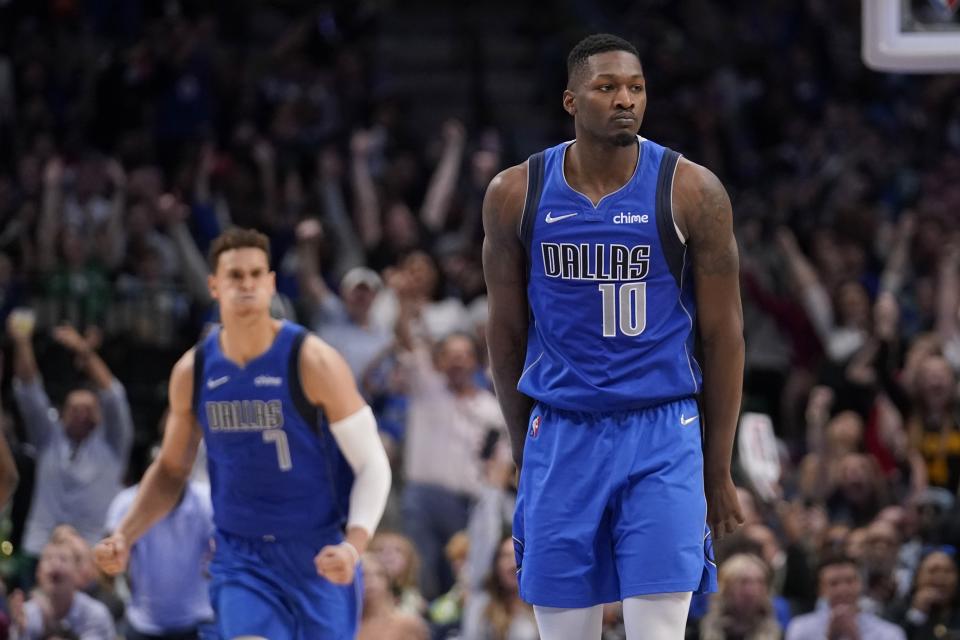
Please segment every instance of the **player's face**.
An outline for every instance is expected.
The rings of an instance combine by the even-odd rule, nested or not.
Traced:
[[[639,59],[631,53],[620,51],[612,51],[594,55],[587,59],[586,67],[572,78],[573,85],[564,92],[564,107],[575,119],[578,137],[583,133],[602,141],[617,146],[628,146],[635,141],[646,106],[645,80]]]
[[[246,247],[224,251],[219,257],[216,272],[207,280],[212,297],[219,302],[221,316],[246,316],[260,314],[269,314],[270,303],[275,291],[275,274],[270,270],[266,253],[258,248]]]

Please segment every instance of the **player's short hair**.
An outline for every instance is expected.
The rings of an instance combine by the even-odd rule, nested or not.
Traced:
[[[581,71],[590,57],[597,54],[613,51],[624,51],[632,54],[639,59],[640,57],[636,47],[626,40],[613,34],[602,33],[588,36],[576,44],[567,56],[568,86],[575,74]]]
[[[266,254],[269,265],[270,259],[270,246],[268,237],[255,229],[234,227],[224,232],[214,239],[210,247],[208,258],[210,269],[216,273],[219,258],[222,253],[230,250],[242,248],[254,248],[262,250]]]

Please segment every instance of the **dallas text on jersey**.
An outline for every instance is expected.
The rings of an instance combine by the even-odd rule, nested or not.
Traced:
[[[598,281],[630,281],[643,280],[649,272],[650,245],[637,245],[630,247],[619,244],[556,243],[544,242],[541,244],[545,276],[553,278]]]
[[[267,401],[255,400],[209,401],[204,404],[209,427],[212,431],[254,431],[274,429],[282,427],[284,422],[282,400],[276,399]]]

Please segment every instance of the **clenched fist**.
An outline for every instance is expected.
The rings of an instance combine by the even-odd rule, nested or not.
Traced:
[[[112,576],[119,574],[125,571],[129,560],[129,549],[125,537],[118,532],[102,540],[94,546],[94,555],[97,566],[105,573]]]
[[[356,550],[350,543],[346,541],[336,545],[330,545],[323,547],[315,557],[314,561],[318,574],[334,584],[344,585],[352,583],[354,576],[359,555]]]

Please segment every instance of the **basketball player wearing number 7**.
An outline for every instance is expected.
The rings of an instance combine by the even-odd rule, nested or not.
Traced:
[[[268,238],[253,230],[234,229],[223,234],[212,244],[209,289],[218,302],[222,323],[175,364],[169,383],[170,413],[160,453],[145,474],[135,502],[114,533],[94,547],[97,564],[110,575],[123,571],[135,542],[179,501],[202,436],[206,442],[216,529],[215,551],[211,566],[211,595],[220,636],[226,640],[244,639],[299,640],[354,638],[361,599],[355,578],[358,561],[383,512],[390,486],[390,471],[372,413],[359,394],[347,364],[333,349],[295,324],[271,319],[268,306],[275,291],[275,276],[269,267]]]
[[[711,536],[730,533],[743,521],[729,467],[741,396],[744,350],[737,256],[730,200],[712,172],[637,134],[648,98],[642,66],[634,46],[616,36],[596,35],[581,41],[570,53],[563,107],[574,119],[576,138],[535,155],[495,177],[484,198],[484,266],[490,305],[488,339],[496,390],[512,436],[513,452],[520,474],[514,533],[521,596],[532,604],[544,640],[581,640],[601,637],[602,603],[622,600],[628,638],[682,639],[691,593],[716,589]],[[695,335],[702,346],[703,370],[695,359]]]

